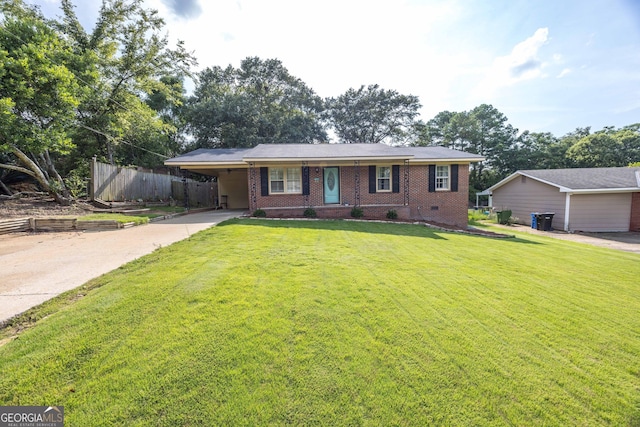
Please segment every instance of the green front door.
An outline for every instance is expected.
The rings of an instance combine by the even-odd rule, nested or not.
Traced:
[[[324,204],[340,204],[340,194],[339,190],[340,186],[339,179],[339,167],[325,167],[323,172],[324,192]]]

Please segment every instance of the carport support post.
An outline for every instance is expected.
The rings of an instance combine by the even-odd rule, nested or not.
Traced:
[[[565,203],[564,222],[564,226],[563,228],[565,232],[569,232],[569,226],[570,208],[571,202],[570,204],[571,197],[571,193],[567,192],[565,196]]]

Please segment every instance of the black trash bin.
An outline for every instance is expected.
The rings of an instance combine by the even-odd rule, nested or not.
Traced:
[[[552,229],[552,224],[553,218],[555,213],[547,212],[546,213],[540,214],[540,218],[538,219],[538,223],[539,225],[541,222],[541,227],[537,228],[540,230],[545,231],[551,231]]]

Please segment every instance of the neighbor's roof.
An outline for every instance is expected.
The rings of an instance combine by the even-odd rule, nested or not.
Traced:
[[[524,176],[558,188],[560,192],[605,192],[640,191],[640,167],[614,167],[610,168],[584,168],[562,169],[532,170],[524,170],[518,171],[488,189],[492,191],[504,185],[519,176]]]
[[[261,144],[253,148],[241,149],[199,149],[165,161],[167,166],[204,166],[219,165],[223,167],[232,164],[236,165],[251,162],[321,161],[348,161],[407,160],[412,162],[429,161],[462,161],[475,162],[483,160],[482,156],[442,147],[394,147],[383,144]]]

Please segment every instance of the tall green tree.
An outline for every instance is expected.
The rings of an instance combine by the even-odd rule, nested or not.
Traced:
[[[571,160],[577,167],[613,167],[626,166],[640,160],[640,134],[637,126],[629,126],[622,129],[616,130],[612,127],[606,128],[601,131],[586,135],[576,141],[567,151],[567,158]]]
[[[51,28],[35,10],[26,8],[16,2],[3,4],[4,19],[0,25],[0,121],[0,151],[12,155],[12,162],[0,164],[0,168],[15,170],[32,176],[42,188],[61,203],[69,203],[64,182],[56,167],[57,157],[69,153],[74,147],[68,132],[74,125],[76,109],[80,102],[80,87],[72,71],[66,65],[72,56],[71,48],[65,40]]]
[[[226,68],[214,67],[207,68],[199,73],[194,95],[189,99],[186,109],[186,116],[189,123],[188,127],[195,139],[193,147],[251,147],[261,143],[311,143],[327,141],[327,136],[321,118],[324,106],[321,98],[301,80],[291,75],[278,59],[263,60],[256,57],[249,57],[242,61],[238,70],[230,65]]]
[[[510,167],[504,163],[509,158],[504,154],[511,151],[516,142],[517,130],[510,125],[506,116],[491,105],[483,104],[469,111],[457,112],[443,111],[427,122],[425,131],[422,135],[425,139],[419,141],[418,145],[438,145],[482,155],[486,160],[482,162],[474,163],[470,175],[470,186],[476,190],[481,190],[493,184],[499,180],[504,170]]]
[[[73,70],[88,90],[78,109],[78,127],[73,137],[78,147],[77,156],[79,160],[96,156],[111,163],[126,164],[142,162],[146,165],[161,164],[162,158],[156,156],[155,159],[140,153],[156,153],[167,156],[175,154],[175,140],[169,136],[177,130],[173,123],[165,121],[145,101],[153,96],[163,96],[169,99],[176,99],[175,81],[165,77],[174,76],[179,79],[190,73],[190,68],[196,63],[193,55],[185,50],[182,41],[172,48],[164,31],[165,23],[155,10],[144,9],[142,0],[103,0],[96,24],[90,33],[83,28],[77,17],[71,0],[62,0],[63,19],[55,24],[72,45],[76,60],[72,63]],[[144,132],[140,132],[138,121],[144,122]]]
[[[412,135],[416,125],[418,113],[421,106],[418,97],[411,95],[403,95],[394,90],[385,90],[377,85],[362,86],[356,90],[352,88],[336,98],[328,98],[327,103],[327,117],[340,141],[344,143],[376,143],[405,144]]]

